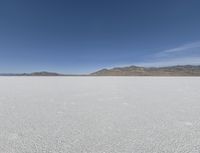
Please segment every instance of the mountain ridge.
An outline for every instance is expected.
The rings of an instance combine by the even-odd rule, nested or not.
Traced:
[[[39,71],[39,72],[25,73],[1,73],[0,76],[62,76],[65,74],[62,74],[54,72],[43,71]]]
[[[200,65],[177,65],[173,66],[157,67],[144,67],[132,65],[133,66],[120,67],[116,67],[109,69],[102,69],[98,71],[92,73],[89,75],[96,76],[200,76]]]
[[[200,76],[200,65],[177,65],[173,66],[157,67],[145,67],[132,65],[132,66],[121,67],[117,67],[111,68],[110,69],[104,68],[95,72],[88,74],[64,74],[53,72],[43,71],[28,73],[0,73],[0,76]]]

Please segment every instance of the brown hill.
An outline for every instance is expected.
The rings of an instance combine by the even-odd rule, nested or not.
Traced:
[[[200,66],[186,65],[182,65],[184,66],[178,66],[160,67],[144,67],[134,66],[124,67],[120,67],[109,69],[103,69],[93,73],[90,74],[93,76],[200,76]]]

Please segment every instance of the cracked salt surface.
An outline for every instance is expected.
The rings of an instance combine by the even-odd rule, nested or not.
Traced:
[[[0,153],[98,153],[158,153],[162,152],[166,153],[170,153],[174,152],[179,153],[200,153],[200,78],[190,77],[0,77]]]

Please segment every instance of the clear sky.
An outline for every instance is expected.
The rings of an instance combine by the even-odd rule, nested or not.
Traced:
[[[200,0],[0,0],[0,73],[15,72],[28,72],[45,70],[66,73],[86,73],[94,71],[98,69],[119,66],[132,65],[155,66],[161,66],[181,64],[200,64]]]

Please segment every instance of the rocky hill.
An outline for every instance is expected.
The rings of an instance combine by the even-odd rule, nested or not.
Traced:
[[[103,69],[93,73],[90,74],[93,76],[200,76],[200,66],[186,65],[182,65],[184,66],[178,66],[160,67],[142,67],[136,66],[122,67],[118,67],[110,69]]]

